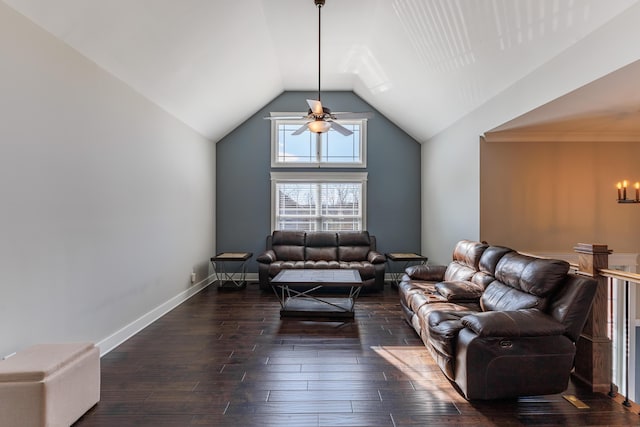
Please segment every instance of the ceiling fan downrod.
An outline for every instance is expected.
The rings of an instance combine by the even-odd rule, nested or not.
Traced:
[[[321,101],[321,9],[325,4],[325,0],[313,0],[318,9],[318,101]]]

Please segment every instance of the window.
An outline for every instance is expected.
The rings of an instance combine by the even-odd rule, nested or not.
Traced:
[[[272,188],[272,230],[295,230],[318,231],[362,230],[366,229],[365,201],[367,173],[297,173],[271,172]]]
[[[366,167],[366,119],[354,120],[340,120],[340,124],[354,133],[351,135],[345,136],[332,129],[325,133],[317,134],[307,130],[299,135],[291,134],[305,124],[306,120],[276,119],[272,121],[272,167],[362,167]],[[283,113],[271,113],[274,115]]]

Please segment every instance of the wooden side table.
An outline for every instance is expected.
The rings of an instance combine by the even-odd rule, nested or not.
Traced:
[[[391,277],[391,284],[397,287],[403,275],[406,268],[411,265],[420,264],[426,264],[428,257],[414,253],[397,253],[386,253],[387,263],[389,269],[389,273]],[[394,271],[392,266],[399,262],[401,265],[399,271]]]
[[[246,262],[254,255],[250,252],[222,252],[211,258],[211,261],[218,286],[218,289],[225,288],[237,289],[246,287]]]

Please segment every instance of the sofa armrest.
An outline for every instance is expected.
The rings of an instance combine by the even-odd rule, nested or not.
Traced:
[[[409,278],[414,280],[435,281],[440,281],[443,279],[447,266],[435,265],[416,265],[408,267],[405,271]]]
[[[482,337],[526,337],[563,335],[566,330],[565,326],[550,316],[536,309],[523,309],[514,311],[493,311],[478,313],[466,316],[462,318],[463,325]]]
[[[277,260],[276,253],[272,250],[267,250],[257,256],[256,260],[257,262],[265,264],[269,264]]]
[[[447,281],[437,283],[435,286],[436,291],[450,302],[461,301],[478,301],[482,295],[483,291],[482,287],[475,283],[467,281]]]
[[[369,251],[367,258],[368,262],[372,263],[373,264],[380,264],[385,262],[386,261],[386,257],[382,254],[376,251]]]

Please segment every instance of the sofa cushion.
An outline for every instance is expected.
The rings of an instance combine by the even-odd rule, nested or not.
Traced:
[[[561,335],[566,332],[566,325],[557,321],[551,317],[536,309],[524,309],[526,310],[506,311],[497,311],[471,314],[461,319],[464,326],[469,328],[481,337],[527,337]]]
[[[334,232],[314,232],[312,233],[307,233],[305,243],[307,247],[337,247],[337,234]]]
[[[498,263],[504,255],[514,251],[511,249],[506,247],[496,246],[489,246],[482,254],[479,260],[478,267],[478,271],[471,277],[471,281],[479,285],[484,289],[495,279],[495,271]]]
[[[499,262],[496,268],[496,279],[509,286],[540,297],[546,297],[556,290],[560,284],[565,279],[570,267],[568,262],[562,260],[552,259],[542,259],[520,254],[516,252],[505,254]]]
[[[304,262],[304,268],[311,269],[340,269],[340,262],[333,260],[326,261],[328,260],[322,260],[314,261],[308,260]]]
[[[468,266],[474,270],[478,270],[479,262],[482,255],[489,246],[488,244],[469,240],[463,240],[458,242],[453,252],[452,259],[455,262]]]
[[[304,246],[282,245],[274,245],[273,250],[278,260],[299,261],[304,261]]]
[[[447,267],[442,281],[469,281],[477,271],[474,268],[462,263],[456,262],[451,262]]]
[[[383,255],[375,251],[370,251],[367,257],[367,261],[374,264],[380,264],[385,262],[387,258]]]
[[[305,253],[306,260],[311,261],[337,261],[337,247],[313,247],[307,246]]]
[[[452,302],[457,301],[478,301],[484,289],[483,287],[475,283],[468,281],[451,281],[449,282],[440,282],[435,285],[435,290],[448,301]]]
[[[341,246],[365,246],[369,247],[371,243],[370,237],[368,231],[342,231],[337,233],[338,245]]]
[[[412,280],[425,281],[431,281],[431,282],[443,280],[447,267],[443,265],[432,265],[421,264],[417,265],[414,265],[406,268],[405,272]]]
[[[269,277],[275,277],[281,270],[286,269],[301,269],[305,268],[305,261],[276,261],[268,265],[269,273]]]
[[[371,249],[370,246],[370,239],[367,231],[363,231],[359,232],[342,232],[338,233],[338,259],[345,262],[366,260]]]
[[[273,250],[266,250],[261,254],[257,256],[256,261],[260,263],[267,263],[265,264],[271,263],[277,260],[277,256]]]
[[[566,261],[551,259],[540,259],[520,254],[515,251],[504,255],[496,267],[496,280],[489,284],[481,298],[481,304],[483,311],[512,310],[535,308],[542,310],[546,308],[547,299],[562,283],[565,279],[569,269],[569,265]]]
[[[495,276],[495,271],[498,263],[507,253],[514,252],[512,249],[506,247],[498,246],[489,246],[483,253],[480,258],[478,265],[478,271],[487,273],[490,275]]]
[[[485,289],[489,284],[495,280],[495,278],[493,275],[483,271],[479,271],[475,273],[474,273],[472,277],[468,280],[474,283],[481,287],[483,289]]]
[[[403,281],[398,284],[399,293],[401,302],[408,308],[412,306],[411,302],[414,296],[414,295],[423,297],[423,301],[426,301],[426,296],[435,294],[435,288],[434,283],[417,281],[412,280],[410,281]],[[411,309],[412,312],[416,312],[419,306],[415,309]],[[443,300],[445,298],[439,297]]]
[[[272,241],[272,248],[278,260],[293,261],[304,261],[305,237],[305,231],[281,231],[277,230],[273,232]]]
[[[338,252],[339,260],[345,262],[357,261],[362,260],[366,260],[369,252],[369,246],[338,246]]]
[[[279,230],[275,230],[272,235],[272,245],[287,245],[304,246],[305,242],[306,232],[302,231]]]
[[[468,314],[480,311],[480,306],[476,303],[461,303],[459,304],[447,302],[430,302],[430,303],[422,305],[417,312],[421,328],[424,332],[423,332],[428,338],[429,320],[430,314],[437,311],[448,312],[465,312]]]
[[[495,280],[486,289],[483,293],[480,300],[481,306],[483,311],[511,310],[515,310],[533,308],[544,309],[544,299],[513,288]]]
[[[439,302],[447,302],[446,298],[442,296],[437,293],[430,293],[417,292],[407,295],[406,299],[407,305],[411,310],[415,312],[419,311],[422,306],[426,304],[431,304]]]

